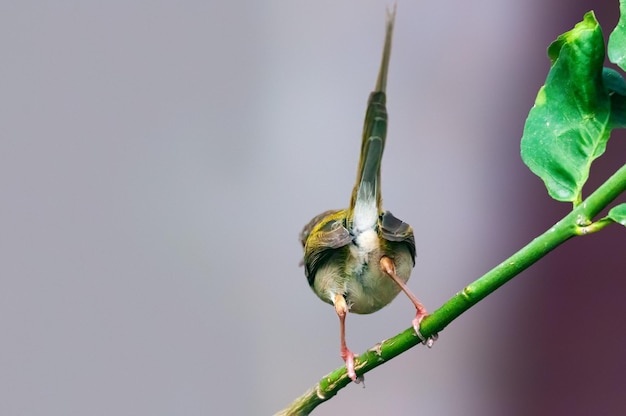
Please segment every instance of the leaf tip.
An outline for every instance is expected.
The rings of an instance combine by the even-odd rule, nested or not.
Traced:
[[[558,36],[556,40],[549,45],[547,52],[552,64],[556,62],[559,57],[561,50],[565,44],[573,44],[580,40],[589,36],[589,32],[594,32],[600,29],[599,24],[595,16],[593,10],[586,13],[581,21],[576,24],[573,29]]]

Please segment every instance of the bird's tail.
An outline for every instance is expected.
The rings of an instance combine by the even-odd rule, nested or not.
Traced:
[[[363,132],[361,153],[356,183],[352,195],[350,207],[352,212],[352,226],[356,228],[365,228],[373,225],[376,221],[379,213],[382,208],[382,200],[380,186],[380,167],[386,138],[387,126],[386,95],[385,91],[391,50],[392,37],[396,10],[394,5],[393,9],[387,12],[386,34],[381,64],[375,89],[369,97]]]

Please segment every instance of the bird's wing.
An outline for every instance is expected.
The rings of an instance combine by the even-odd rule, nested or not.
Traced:
[[[323,219],[336,213],[341,210],[327,210],[316,216],[309,221],[303,228],[300,234],[300,241],[304,249],[306,242],[308,237],[311,232]]]
[[[305,245],[305,253],[304,260],[305,274],[310,284],[312,285],[317,271],[321,266],[327,262],[330,258],[338,253],[337,249],[346,246],[352,242],[353,237],[344,225],[343,219],[331,219],[320,225],[315,231],[315,243],[311,244]]]
[[[385,211],[381,216],[380,227],[381,234],[384,239],[388,241],[405,243],[410,252],[414,262],[415,262],[416,250],[415,245],[414,234],[411,226],[396,217],[389,211]]]

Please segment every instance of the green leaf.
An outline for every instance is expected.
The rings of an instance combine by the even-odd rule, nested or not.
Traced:
[[[605,67],[602,73],[603,82],[605,87],[609,93],[616,93],[623,96],[626,96],[626,82],[620,73],[614,69]]]
[[[623,203],[611,209],[608,214],[608,218],[622,225],[626,226],[626,203]]]
[[[588,177],[591,163],[604,152],[611,128],[611,103],[608,92],[603,85],[604,42],[602,32],[593,12],[588,12],[572,30],[561,35],[547,48],[552,65],[544,86],[540,88],[534,105],[527,118],[521,142],[521,155],[526,166],[543,180],[551,197],[560,201],[572,201],[576,204],[580,202],[582,188]],[[618,80],[611,80],[615,85],[619,85]],[[620,119],[616,118],[615,123],[621,123]]]
[[[604,67],[603,70],[603,81],[605,88],[609,94],[611,102],[611,113],[609,125],[613,128],[622,128],[626,127],[626,82],[620,73],[613,69]]]
[[[626,0],[620,0],[620,18],[617,25],[609,37],[608,48],[608,56],[610,61],[618,65],[621,69],[626,70]]]

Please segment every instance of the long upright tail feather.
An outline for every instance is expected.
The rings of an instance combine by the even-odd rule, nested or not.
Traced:
[[[352,194],[349,219],[351,228],[365,229],[374,225],[382,208],[382,200],[380,188],[380,166],[386,139],[387,125],[386,96],[385,92],[391,49],[392,38],[395,16],[395,4],[393,9],[387,12],[386,34],[381,64],[375,89],[369,96],[368,105],[364,125],[361,153],[356,183]]]
[[[386,90],[387,75],[391,51],[392,38],[395,20],[396,8],[395,3],[392,10],[387,9],[386,26],[386,35],[381,64],[376,85],[374,92],[385,92]]]

